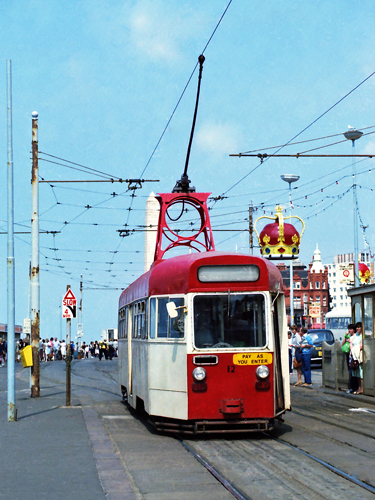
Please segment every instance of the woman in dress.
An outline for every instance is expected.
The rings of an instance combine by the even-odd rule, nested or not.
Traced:
[[[358,360],[359,364],[358,368],[354,369],[352,367],[352,377],[357,378],[358,384],[358,390],[353,393],[356,394],[363,394],[363,380],[362,357],[362,323],[358,322],[355,326],[356,328],[356,335],[351,336],[350,343],[350,356],[351,360]]]
[[[293,325],[291,329],[292,329],[292,343],[294,347],[294,357],[298,363],[301,363],[301,365],[297,367],[296,366],[297,376],[297,382],[293,385],[296,386],[302,385],[303,381],[302,382],[302,351],[300,347],[300,345],[302,338],[300,334],[298,333],[298,329],[296,325]]]
[[[46,362],[50,360],[51,348],[50,342],[47,340],[49,339],[45,339],[44,342],[44,352],[45,360]]]
[[[61,351],[62,359],[65,360],[66,356],[66,342],[63,340],[61,343]]]

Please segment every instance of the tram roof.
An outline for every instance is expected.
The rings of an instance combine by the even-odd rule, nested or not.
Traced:
[[[122,293],[119,300],[119,307],[145,297],[157,295],[185,294],[189,292],[196,292],[229,291],[244,291],[248,290],[257,291],[268,290],[272,292],[283,289],[283,284],[280,272],[273,263],[261,257],[234,253],[212,251],[183,255],[155,262],[147,273],[141,276],[126,289]],[[202,282],[198,280],[198,268],[202,266],[217,266],[251,265],[257,265],[260,271],[259,278],[253,282]]]

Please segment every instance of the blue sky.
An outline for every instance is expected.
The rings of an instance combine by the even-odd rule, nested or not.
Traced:
[[[62,231],[54,236],[41,234],[41,337],[65,334],[65,324],[60,321],[60,304],[68,283],[78,297],[80,273],[84,281],[83,306],[84,341],[99,338],[101,328],[116,328],[119,291],[142,273],[144,234],[140,231],[120,239],[117,229],[137,229],[144,224],[144,206],[150,192],[170,192],[183,171],[195,100],[197,76],[196,71],[156,151],[152,154],[204,47],[205,47],[229,1],[95,1],[19,0],[0,4],[3,70],[0,74],[0,95],[4,106],[0,128],[3,179],[0,185],[3,202],[0,211],[1,230],[6,231],[6,165],[7,161],[6,86],[6,59],[12,60],[13,96],[13,150],[15,177],[15,231],[29,230],[31,214],[31,112],[39,112],[39,151],[121,178],[158,179],[159,183],[145,183],[132,198],[126,184],[40,184],[40,230]],[[288,187],[279,177],[287,172],[301,175],[293,191],[294,213],[305,220],[306,230],[301,243],[301,260],[308,265],[318,242],[324,264],[332,261],[335,254],[353,252],[353,229],[351,159],[272,158],[260,165],[256,158],[232,158],[229,154],[285,144],[374,72],[374,8],[371,0],[293,1],[255,1],[233,0],[206,50],[199,110],[188,175],[198,190],[226,197],[210,206],[213,227],[246,229],[249,203],[259,210],[254,215],[269,215],[277,203],[288,206]],[[357,154],[375,152],[375,75],[364,83],[295,140],[302,141],[344,133],[349,125],[366,130],[356,147]],[[16,272],[16,323],[21,324],[28,310],[28,271],[31,246],[29,235],[17,235],[15,242]],[[372,251],[375,245],[371,213],[374,200],[373,159],[367,159],[357,163],[360,224],[367,225],[366,235]],[[45,161],[65,162],[40,154],[40,177],[49,180],[96,179],[94,175]],[[248,233],[214,232],[216,249],[248,252]],[[4,284],[0,313],[0,322],[6,322],[6,235],[1,236],[0,247],[3,258],[0,275]],[[282,152],[295,153],[342,140],[341,136],[285,148]],[[316,152],[331,154],[351,154],[351,143],[344,142]],[[77,320],[72,321],[73,337]],[[359,235],[360,249],[364,239]]]

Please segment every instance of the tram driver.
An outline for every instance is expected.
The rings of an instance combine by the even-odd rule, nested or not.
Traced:
[[[195,315],[194,322],[195,342],[195,346],[199,348],[205,348],[213,346],[215,342],[215,335],[213,322],[211,316],[211,309],[202,307]]]

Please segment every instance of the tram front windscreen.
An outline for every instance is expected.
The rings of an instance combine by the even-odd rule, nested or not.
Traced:
[[[258,348],[266,346],[265,299],[262,294],[241,294],[228,292],[228,294],[218,295],[198,295],[194,297],[194,343],[196,348],[207,348],[254,347]]]

